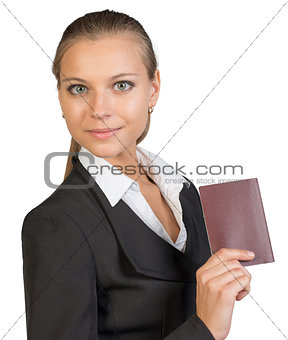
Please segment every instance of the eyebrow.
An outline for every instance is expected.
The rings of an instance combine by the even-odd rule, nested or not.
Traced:
[[[113,76],[109,78],[110,81],[123,76],[134,75],[139,76],[139,74],[135,73],[120,73],[118,74]],[[78,81],[86,83],[88,83],[85,79],[74,77],[69,77],[71,78],[66,78],[62,80],[62,84],[64,82],[72,81],[70,80]]]

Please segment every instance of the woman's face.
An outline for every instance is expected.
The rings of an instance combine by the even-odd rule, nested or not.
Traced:
[[[150,81],[145,67],[137,50],[138,46],[132,36],[122,34],[117,36],[108,36],[97,41],[82,39],[71,46],[64,54],[61,64],[61,84],[58,94],[60,103],[68,129],[74,140],[97,156],[105,158],[127,158],[128,151],[136,156],[136,140],[144,131],[148,117],[148,107],[155,106],[159,95],[160,85],[160,79],[159,70],[156,71],[154,80]],[[93,136],[87,130],[98,129],[108,129],[122,128],[114,132],[116,136],[100,139]],[[78,78],[82,80],[74,80],[70,78]],[[118,75],[124,73],[128,75]]]

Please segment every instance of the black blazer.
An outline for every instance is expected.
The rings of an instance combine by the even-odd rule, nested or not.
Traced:
[[[27,340],[110,340],[114,339],[129,340],[197,340],[215,340],[210,331],[196,314],[196,270],[205,263],[211,254],[198,192],[192,182],[189,188],[184,185],[180,195],[184,221],[187,231],[187,241],[185,254],[178,250],[151,230],[122,199],[113,208],[102,191],[88,171],[83,167],[76,154],[72,158],[73,168],[70,174],[56,190],[40,204],[27,213],[23,221],[22,234],[23,268],[26,311]]]

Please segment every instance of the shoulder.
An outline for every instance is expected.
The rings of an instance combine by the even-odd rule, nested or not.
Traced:
[[[56,216],[60,217],[60,215],[65,216],[68,218],[72,216],[71,212],[75,211],[76,206],[84,200],[86,195],[82,183],[79,179],[79,174],[72,170],[70,173],[54,191],[47,197],[41,201],[29,211],[24,218],[24,222],[25,221],[32,218],[43,218],[47,217]]]
[[[21,233],[22,240],[26,238],[32,237],[36,239],[42,237],[52,237],[53,234],[56,237],[68,235],[79,235],[80,230],[78,225],[76,221],[68,214],[64,211],[60,209],[56,206],[45,204],[41,204],[29,211],[25,216],[23,220],[22,228]]]
[[[103,214],[99,203],[93,198],[93,194],[83,186],[83,182],[77,175],[70,175],[58,186],[56,190],[39,204],[26,213],[23,220],[22,231],[22,238],[33,233],[43,235],[46,233],[50,237],[63,236],[67,235],[71,238],[86,238],[94,229],[106,225],[103,221]]]
[[[79,229],[78,223],[70,212],[74,210],[71,208],[73,200],[73,196],[75,196],[75,190],[64,190],[67,184],[75,183],[73,176],[69,175],[52,193],[37,205],[27,212],[23,219],[22,232],[22,239],[24,234],[27,234],[33,232],[35,233],[40,232],[44,233],[52,230],[55,233],[60,233],[60,229],[63,232],[69,228],[69,232],[78,228]]]

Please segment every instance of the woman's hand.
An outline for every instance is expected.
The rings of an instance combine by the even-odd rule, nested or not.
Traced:
[[[238,260],[250,260],[255,257],[247,255],[247,250],[227,248],[222,248],[210,257],[203,266],[198,269],[196,273],[197,286],[196,297],[196,314],[206,325],[216,340],[221,340],[226,338],[230,330],[233,310],[235,300],[241,301],[250,291],[250,282],[252,277],[245,267],[242,266]]]

